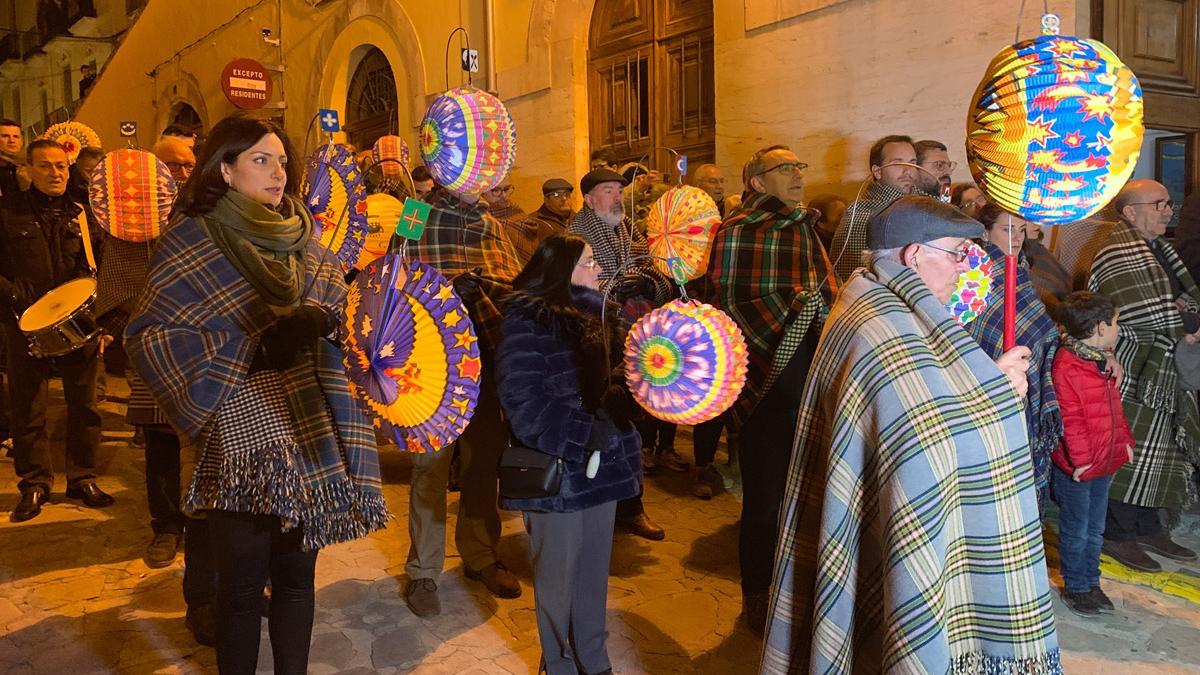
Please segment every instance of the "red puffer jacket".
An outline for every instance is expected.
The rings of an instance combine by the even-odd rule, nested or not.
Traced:
[[[1064,427],[1064,435],[1057,449],[1051,455],[1053,462],[1066,473],[1073,474],[1076,467],[1093,465],[1079,477],[1082,482],[1114,474],[1127,460],[1126,445],[1134,446],[1134,440],[1123,411],[1120,396],[1113,379],[1101,371],[1097,362],[1081,358],[1065,348],[1058,349],[1052,369],[1054,387],[1060,408]]]

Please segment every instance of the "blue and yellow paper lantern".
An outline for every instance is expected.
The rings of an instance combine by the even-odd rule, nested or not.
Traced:
[[[367,214],[366,189],[353,153],[343,145],[330,145],[319,148],[307,159],[305,175],[301,190],[301,196],[306,207],[313,216],[320,231],[320,243],[335,253],[347,269],[354,268],[361,255],[368,229]]]
[[[1097,212],[1116,195],[1135,169],[1143,135],[1143,93],[1134,74],[1106,45],[1091,39],[1045,35],[1007,47],[994,57],[972,100],[967,119],[967,159],[976,182],[992,201],[1007,211],[1042,225],[1057,225],[1082,220]]]
[[[420,150],[425,163],[436,183],[454,192],[468,194],[478,194],[498,185],[511,169],[516,153],[516,139],[515,124],[503,103],[497,97],[472,87],[464,86],[449,91],[437,97],[420,124]]]

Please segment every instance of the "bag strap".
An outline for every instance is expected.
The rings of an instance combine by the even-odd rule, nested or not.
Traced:
[[[97,267],[91,240],[90,235],[89,226],[87,220],[86,210],[81,207],[81,211],[76,215],[76,221],[79,227],[82,236],[85,256],[89,267],[94,276],[96,274]]]

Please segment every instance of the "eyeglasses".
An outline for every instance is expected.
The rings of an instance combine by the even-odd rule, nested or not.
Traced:
[[[593,258],[592,259],[582,260],[577,263],[577,267],[582,267],[586,269],[593,269],[598,266],[598,262]]]
[[[1162,199],[1150,202],[1145,202],[1129,203],[1125,206],[1148,205],[1153,205],[1156,210],[1173,209],[1175,204],[1174,199]]]
[[[757,175],[765,175],[765,174],[777,171],[784,171],[788,173],[796,174],[804,172],[808,167],[807,163],[799,162],[788,162],[779,164],[761,171]]]
[[[947,249],[922,242],[921,246],[943,252],[951,255],[954,259],[956,263],[961,263],[965,261],[968,256],[968,252],[964,247],[956,250]]]
[[[959,164],[955,161],[944,161],[941,160],[922,164],[920,165],[938,172],[952,172]]]
[[[573,190],[566,189],[562,190],[557,190],[545,193],[546,198],[568,198],[572,194]]]
[[[185,170],[189,172],[194,171],[196,165],[193,163],[164,162],[170,171],[177,172],[181,170]]]
[[[508,186],[498,186],[490,189],[490,192],[504,194],[511,192],[514,188],[510,185]]]

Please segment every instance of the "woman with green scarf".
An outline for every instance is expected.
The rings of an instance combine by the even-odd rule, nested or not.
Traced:
[[[384,526],[389,517],[381,492],[378,457],[371,425],[351,395],[336,335],[347,290],[336,258],[323,255],[310,215],[293,196],[299,179],[285,134],[270,122],[234,116],[217,123],[202,149],[196,173],[184,186],[176,206],[179,215],[160,239],[151,260],[147,286],[125,333],[128,355],[183,441],[199,454],[184,506],[188,513],[208,518],[218,572],[217,663],[222,673],[254,673],[257,664],[263,587],[270,578],[272,590],[269,624],[275,673],[306,673],[314,610],[314,571],[317,551],[324,546],[361,537]]]

